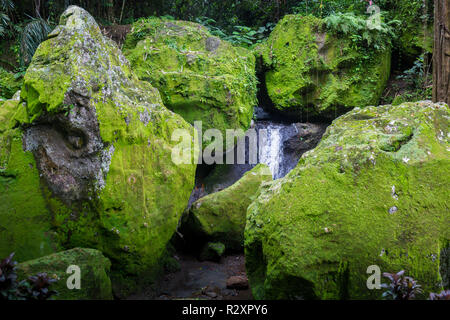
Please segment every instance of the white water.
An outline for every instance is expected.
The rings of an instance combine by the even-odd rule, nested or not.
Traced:
[[[263,163],[269,166],[272,173],[273,179],[277,179],[281,177],[282,173],[283,149],[282,141],[283,142],[281,130],[285,126],[277,124],[270,124],[266,126],[268,127],[261,128],[259,132],[260,135],[259,140],[259,148],[258,152],[259,158],[259,163]]]

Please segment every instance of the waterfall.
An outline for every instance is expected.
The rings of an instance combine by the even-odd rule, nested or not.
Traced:
[[[191,196],[189,201],[189,205],[204,195],[220,191],[232,185],[256,165],[254,160],[250,160],[257,156],[257,163],[264,163],[270,168],[273,179],[278,179],[282,178],[289,173],[292,169],[296,167],[301,156],[305,152],[314,148],[320,140],[326,128],[326,124],[296,123],[291,123],[277,119],[256,120],[252,129],[256,129],[257,137],[257,146],[246,138],[245,149],[245,164],[236,163],[232,164],[216,164],[213,168],[208,170],[209,165],[204,165],[197,167],[196,187]],[[237,148],[232,152],[235,152],[234,159],[237,159]]]
[[[259,137],[259,148],[258,152],[259,162],[268,165],[272,173],[274,179],[277,179],[281,177],[283,173],[283,136],[281,130],[287,126],[279,124],[267,123],[267,125],[263,125],[258,129]]]

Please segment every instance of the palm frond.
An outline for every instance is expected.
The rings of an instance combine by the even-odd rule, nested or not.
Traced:
[[[11,0],[0,0],[0,8],[4,11],[13,10],[15,6],[13,1]]]
[[[22,32],[21,39],[20,49],[21,55],[21,61],[23,65],[27,65],[30,63],[33,56],[40,43],[46,39],[48,35],[51,31],[51,28],[48,23],[44,19],[40,18],[36,18],[26,25]]]
[[[0,37],[2,37],[3,36],[10,21],[9,16],[2,12],[0,12]]]
[[[0,25],[5,26],[10,22],[10,19],[8,15],[2,12],[0,12]]]

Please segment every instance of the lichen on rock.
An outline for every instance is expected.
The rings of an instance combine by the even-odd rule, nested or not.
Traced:
[[[163,254],[167,244],[187,203],[194,184],[196,162],[193,152],[191,164],[176,165],[172,160],[172,151],[179,141],[172,141],[172,133],[177,129],[184,129],[195,139],[195,129],[178,115],[164,107],[158,91],[146,82],[141,82],[133,73],[129,63],[114,43],[103,36],[95,20],[85,10],[72,5],[61,15],[60,24],[38,48],[24,78],[19,117],[20,130],[24,130],[23,143],[26,154],[33,154],[40,177],[42,193],[51,216],[53,229],[56,233],[55,243],[66,248],[77,247],[90,247],[100,249],[112,262],[112,276],[114,283],[132,287],[132,281],[122,281],[124,276],[140,276],[142,282],[155,276],[160,268],[159,257]],[[11,249],[18,244],[12,240]]]
[[[124,53],[130,61],[133,68],[140,79],[146,81],[160,90],[165,105],[192,124],[196,121],[203,121],[203,130],[212,129],[220,129],[225,138],[225,129],[248,129],[253,115],[253,109],[256,104],[257,79],[255,73],[255,59],[252,53],[245,48],[237,47],[210,34],[205,27],[192,22],[167,20],[155,17],[137,20],[127,38],[124,47]]]
[[[290,115],[306,119],[314,117],[333,119],[339,115],[355,107],[362,107],[370,105],[377,105],[390,75],[390,49],[380,50],[375,50],[370,54],[354,45],[349,36],[337,35],[327,31],[323,20],[312,16],[286,15],[277,25],[266,42],[255,49],[256,55],[261,57],[263,65],[266,70],[265,77],[267,92],[276,109]]]
[[[245,234],[246,266],[254,297],[258,299],[381,299],[380,290],[369,290],[366,285],[368,277],[367,268],[372,265],[380,266],[381,272],[397,272],[403,269],[421,285],[424,293],[440,291],[442,278],[439,271],[441,253],[449,243],[450,218],[448,204],[450,162],[449,109],[447,105],[428,102],[417,102],[391,106],[357,108],[335,120],[327,130],[320,144],[314,149],[304,154],[296,168],[285,177],[264,186],[260,196],[249,206]]]

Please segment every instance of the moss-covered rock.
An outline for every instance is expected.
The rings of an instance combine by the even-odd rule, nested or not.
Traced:
[[[58,295],[54,296],[54,300],[109,300],[113,298],[112,293],[111,282],[109,276],[110,267],[111,263],[99,250],[79,248],[75,248],[70,250],[56,253],[33,260],[20,263],[17,267],[18,280],[23,280],[39,273],[46,273],[50,277],[58,280],[51,285],[50,289],[58,292]],[[69,289],[67,285],[68,278],[76,273],[69,269],[70,273],[67,273],[69,266],[78,266],[80,271],[80,289]]]
[[[391,106],[357,108],[335,120],[327,130],[319,146],[304,154],[297,167],[285,177],[265,186],[257,200],[248,207],[245,235],[246,266],[254,297],[258,299],[314,298],[327,299],[352,299],[381,298],[381,290],[369,290],[365,284],[368,278],[367,267],[378,264],[382,272],[396,272],[404,270],[421,284],[425,297],[430,291],[439,292],[441,278],[439,270],[441,252],[449,243],[450,217],[448,203],[450,172],[449,109],[448,105],[419,102]]]
[[[127,37],[124,47],[124,54],[129,59],[133,69],[141,80],[147,81],[160,90],[165,105],[192,124],[196,121],[203,121],[203,131],[212,128],[221,130],[224,136],[226,129],[248,129],[253,115],[253,109],[256,104],[256,92],[255,59],[252,53],[245,48],[237,47],[210,34],[204,26],[192,22],[167,20],[156,18],[140,19],[134,24],[131,32]]]
[[[187,219],[186,228],[188,232],[194,234],[198,237],[203,237],[215,241],[219,241],[225,244],[227,249],[238,250],[242,249],[243,245],[243,240],[246,218],[247,207],[256,199],[259,194],[261,185],[264,182],[272,181],[272,175],[268,166],[264,164],[259,164],[231,186],[221,191],[206,196],[194,202],[191,208]]]
[[[171,153],[179,148],[179,142],[171,139],[174,129],[184,129],[195,139],[194,129],[180,116],[165,108],[157,90],[135,76],[128,62],[114,43],[102,35],[96,21],[83,9],[71,5],[61,16],[60,24],[38,48],[24,78],[24,84],[16,117],[24,132],[16,131],[15,148],[5,169],[9,172],[19,165],[28,171],[21,179],[36,179],[26,185],[45,197],[45,205],[29,201],[29,211],[23,211],[19,200],[30,196],[20,184],[16,189],[9,188],[1,197],[22,197],[15,203],[6,201],[6,208],[2,212],[6,219],[15,220],[17,210],[22,216],[50,218],[55,235],[55,243],[66,248],[79,247],[97,248],[111,259],[114,283],[132,286],[132,280],[124,280],[127,276],[139,275],[141,283],[155,276],[161,268],[160,258],[180,219],[194,184],[195,172],[195,158],[188,164],[175,165]],[[26,247],[25,240],[17,242],[11,237],[7,242],[11,249]],[[9,223],[11,234],[18,234],[23,227],[20,223]],[[18,156],[28,159],[23,163],[11,159]],[[46,219],[38,219],[39,224]]]
[[[312,16],[286,15],[277,25],[266,42],[257,48],[256,53],[262,56],[263,64],[267,70],[265,77],[267,92],[276,109],[295,116],[310,117],[318,116],[333,119],[338,115],[354,107],[360,107],[377,104],[389,78],[390,72],[390,50],[370,51],[355,46],[349,36],[337,36],[328,32],[322,20]]]
[[[226,248],[224,244],[220,242],[207,242],[209,243],[205,244],[200,253],[199,259],[203,261],[207,260],[208,261],[212,261],[219,262]]]
[[[7,71],[0,67],[0,99],[3,98],[9,99],[10,98],[21,88],[22,84],[22,79],[18,76],[13,73]]]
[[[48,211],[44,197],[41,191],[39,180],[39,174],[33,154],[23,150],[22,137],[22,131],[17,127],[16,129],[19,105],[23,111],[24,107],[17,98],[0,103],[0,257],[6,257],[14,250],[17,258],[22,261],[36,258],[54,252],[55,248],[52,240],[51,223],[51,217]]]

